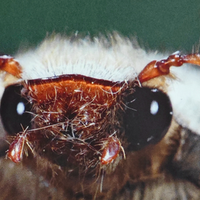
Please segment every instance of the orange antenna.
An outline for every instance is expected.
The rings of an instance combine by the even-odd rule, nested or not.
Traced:
[[[0,56],[0,70],[6,71],[7,72],[18,78],[21,78],[22,70],[22,68],[18,62],[12,57],[11,56],[3,55],[4,56]]]
[[[159,61],[153,60],[155,61],[152,61],[148,64],[146,66],[141,72],[138,77],[139,81],[142,83],[149,80],[162,75],[166,75],[170,73],[170,68],[171,66],[175,66],[177,67],[181,66],[185,63],[190,63],[196,65],[200,65],[200,54],[196,54],[180,55],[180,52],[175,52],[174,54],[170,55],[167,59],[163,59]]]

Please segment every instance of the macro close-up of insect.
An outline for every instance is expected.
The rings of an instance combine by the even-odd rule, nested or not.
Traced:
[[[200,109],[200,97],[198,89],[200,82],[200,53],[183,54],[179,52],[171,53],[159,53],[155,51],[144,51],[135,41],[113,33],[108,38],[100,37],[92,38],[75,36],[71,37],[56,35],[48,37],[39,45],[26,51],[19,52],[14,56],[0,55],[0,85],[1,105],[0,109],[2,128],[0,147],[1,151],[0,168],[1,183],[0,188],[1,199],[127,199],[200,199],[200,133],[199,129]]]

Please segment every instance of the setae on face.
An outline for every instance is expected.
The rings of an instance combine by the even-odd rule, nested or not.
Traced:
[[[200,171],[199,162],[199,139],[200,96],[198,92],[200,69],[195,65],[200,65],[200,53],[183,55],[178,52],[168,55],[152,52],[145,52],[135,42],[115,34],[108,39],[95,37],[93,41],[87,38],[68,38],[57,35],[46,39],[36,49],[32,49],[14,56],[0,56],[0,70],[1,120],[6,134],[1,136],[8,144],[2,143],[0,147],[2,156],[0,165],[2,169],[0,173],[2,199],[49,199],[192,199],[199,199],[199,175]],[[5,188],[10,184],[10,190]]]

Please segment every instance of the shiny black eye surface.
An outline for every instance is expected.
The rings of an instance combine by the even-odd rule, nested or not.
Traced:
[[[25,129],[29,126],[30,126],[31,118],[31,114],[28,112],[31,110],[31,106],[29,102],[21,95],[21,91],[23,87],[22,85],[11,85],[6,88],[3,94],[1,101],[1,110],[0,108],[1,115],[1,119],[5,129],[8,133],[8,134],[13,135]]]
[[[128,149],[134,150],[138,150],[144,147],[149,144],[154,144],[160,141],[164,136],[168,130],[171,123],[172,115],[172,109],[170,101],[167,95],[157,89],[146,88],[146,87],[142,88],[136,87],[135,92],[127,96],[125,102],[126,104],[124,121],[125,125],[125,133],[127,140],[130,144]]]

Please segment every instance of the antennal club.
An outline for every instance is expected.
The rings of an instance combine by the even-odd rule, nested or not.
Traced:
[[[21,66],[20,65],[13,57],[5,55],[1,56],[0,57],[0,70],[6,71],[7,72],[18,78],[21,78],[22,70]]]
[[[200,54],[196,54],[180,55],[180,52],[175,52],[174,54],[170,55],[167,59],[163,59],[159,61],[153,60],[155,61],[152,61],[148,64],[146,66],[141,72],[138,77],[139,81],[142,83],[154,78],[157,77],[164,75],[168,75],[170,72],[170,67],[173,66],[179,67],[183,65],[185,63],[189,63],[200,66]]]

